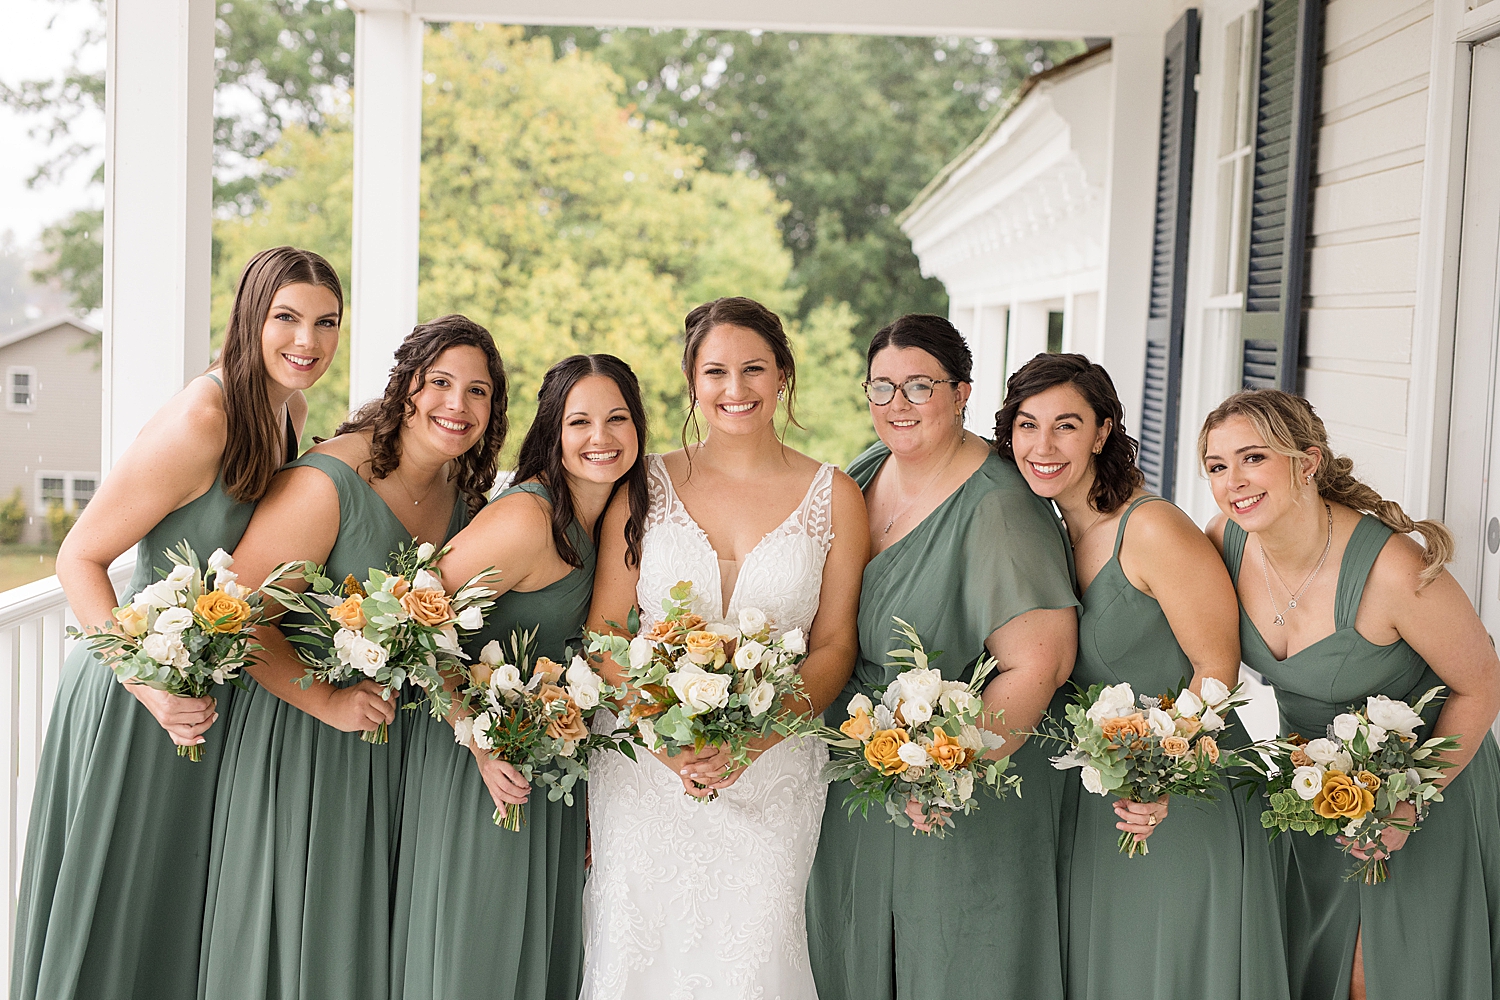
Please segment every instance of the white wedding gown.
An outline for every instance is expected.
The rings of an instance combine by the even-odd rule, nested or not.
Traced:
[[[819,836],[827,788],[820,775],[828,753],[819,740],[784,740],[760,757],[711,803],[688,797],[677,774],[642,750],[637,763],[615,752],[592,758],[588,797],[593,863],[585,889],[585,966],[581,1000],[816,1000],[806,941],[804,895]],[[643,628],[662,617],[662,601],[678,580],[693,582],[694,612],[709,620],[736,621],[740,608],[755,607],[767,612],[778,632],[809,628],[818,608],[823,565],[832,540],[831,499],[834,466],[821,466],[799,508],[758,543],[742,564],[727,608],[722,609],[719,561],[706,536],[677,497],[660,456],[648,456],[650,499],[637,592]]]

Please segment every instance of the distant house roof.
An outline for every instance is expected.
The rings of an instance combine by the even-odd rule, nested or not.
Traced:
[[[903,223],[965,163],[991,139],[1004,122],[1035,88],[1042,83],[1064,77],[1093,64],[1110,51],[1111,45],[1107,41],[1100,45],[1054,66],[1027,77],[980,133],[961,153],[940,170],[897,217],[898,225]]]
[[[0,334],[0,350],[37,335],[63,327],[71,327],[78,332],[87,336],[96,337],[101,336],[101,331],[73,317],[65,316],[57,316],[41,320],[16,330]]]

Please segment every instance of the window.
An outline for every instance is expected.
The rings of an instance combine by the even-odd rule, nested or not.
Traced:
[[[93,477],[86,478],[73,478],[72,483],[72,493],[74,501],[80,510],[85,507],[91,499],[96,489],[97,479]]]
[[[26,366],[12,366],[7,369],[6,386],[6,408],[12,411],[29,412],[35,409],[37,382],[36,368]]]
[[[1212,296],[1242,293],[1245,275],[1245,239],[1252,154],[1254,149],[1256,86],[1256,50],[1259,25],[1258,10],[1251,10],[1228,24],[1225,29],[1224,48],[1226,59],[1223,80],[1221,125],[1216,162],[1219,223],[1214,230],[1216,240]]]
[[[1064,311],[1049,311],[1047,319],[1047,352],[1055,354],[1061,353],[1063,349],[1064,317]]]
[[[42,471],[36,474],[36,512],[45,512],[50,505],[58,504],[75,513],[87,505],[96,491],[100,474],[93,472]]]

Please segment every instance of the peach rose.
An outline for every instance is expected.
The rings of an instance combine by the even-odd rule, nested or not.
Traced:
[[[1101,728],[1105,738],[1117,742],[1125,742],[1133,737],[1145,737],[1149,731],[1149,727],[1142,713],[1135,713],[1129,716],[1121,716],[1106,720],[1102,724]]]
[[[475,685],[482,687],[487,687],[493,675],[494,667],[490,664],[480,661],[476,661],[470,667],[470,676]]]
[[[1374,798],[1372,792],[1341,771],[1332,768],[1324,774],[1322,787],[1313,800],[1313,809],[1323,818],[1359,819],[1374,807]]]
[[[1186,738],[1178,736],[1169,736],[1161,739],[1161,747],[1164,754],[1170,758],[1177,759],[1186,755],[1190,748],[1189,742]]]
[[[862,741],[868,740],[874,731],[872,720],[868,713],[858,712],[840,725],[840,730],[845,736]]]
[[[398,599],[404,596],[410,589],[410,583],[402,576],[395,576],[391,585],[390,593]]]
[[[564,689],[553,684],[543,683],[538,690],[538,697],[550,708],[560,701],[564,706],[562,714],[551,719],[546,730],[549,737],[574,742],[587,738],[589,732],[587,724],[582,719],[580,710],[577,705]]]
[[[366,626],[367,621],[362,609],[363,597],[357,594],[351,594],[345,601],[329,609],[329,617],[345,628],[354,631],[360,631]]]
[[[955,739],[941,729],[937,729],[931,744],[925,748],[934,762],[945,770],[951,771],[966,764],[970,758],[969,751]]]
[[[355,596],[363,597],[367,595],[361,583],[352,575],[352,574],[348,574],[342,584],[342,592],[346,597]]]
[[[1184,717],[1176,720],[1176,729],[1178,734],[1185,737],[1190,737],[1196,734],[1202,727],[1201,721],[1196,717]]]
[[[910,741],[908,735],[903,729],[889,729],[876,732],[865,745],[864,755],[868,763],[882,774],[887,776],[899,774],[905,771],[908,766],[899,756],[900,747]]]
[[[1381,787],[1382,781],[1378,776],[1368,771],[1363,770],[1358,772],[1355,776],[1356,781],[1371,792],[1377,791]]]
[[[1202,736],[1197,743],[1197,752],[1200,757],[1207,757],[1211,764],[1217,764],[1220,759],[1220,751],[1214,739],[1208,736]]]
[[[1293,767],[1300,767],[1311,766],[1315,763],[1300,745],[1293,750],[1290,759]]]
[[[562,678],[565,667],[547,657],[538,657],[533,668],[533,677],[540,676],[546,685],[555,685]]]
[[[205,622],[212,623],[221,618],[226,619],[219,624],[211,627],[211,631],[222,633],[234,633],[240,631],[251,616],[252,609],[246,601],[232,597],[220,590],[216,589],[198,597],[195,603],[195,611],[198,617]]]
[[[453,618],[451,604],[447,596],[443,591],[435,589],[424,589],[420,590],[407,590],[400,598],[401,607],[418,623],[430,627],[439,627]]]
[[[715,662],[722,654],[723,637],[711,632],[694,630],[688,633],[684,640],[687,656],[691,662],[704,665]]]

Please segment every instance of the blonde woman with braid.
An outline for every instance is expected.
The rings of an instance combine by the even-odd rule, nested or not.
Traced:
[[[1500,986],[1500,751],[1488,731],[1500,707],[1500,661],[1471,604],[1444,565],[1452,555],[1453,538],[1439,521],[1415,521],[1354,476],[1352,462],[1330,450],[1324,425],[1305,399],[1272,389],[1237,393],[1209,414],[1199,438],[1200,455],[1222,515],[1209,525],[1239,591],[1242,658],[1275,687],[1283,731],[1320,736],[1336,714],[1376,693],[1413,702],[1434,685],[1446,685],[1447,698],[1427,712],[1422,736],[1456,734],[1462,743],[1444,776],[1444,799],[1414,835],[1394,830],[1356,850],[1357,857],[1391,857],[1389,881],[1374,887],[1344,879],[1350,861],[1330,839],[1291,835],[1287,895],[1288,963],[1293,997],[1305,1000],[1386,1000],[1426,997],[1454,1000],[1491,1000]]]

